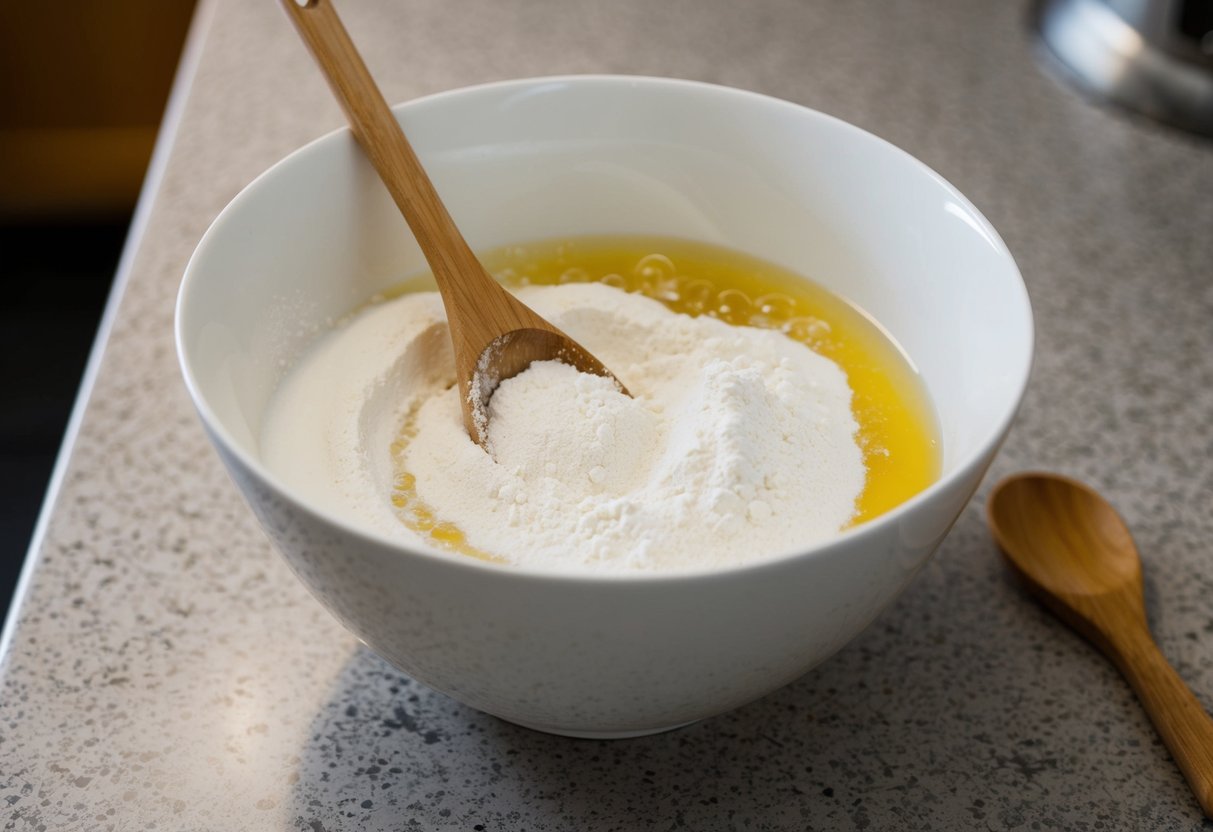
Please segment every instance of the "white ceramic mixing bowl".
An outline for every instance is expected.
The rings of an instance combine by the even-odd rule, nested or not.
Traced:
[[[792,681],[849,642],[899,593],[936,548],[978,485],[1009,425],[1028,380],[1033,326],[1025,288],[1012,258],[992,227],[962,195],[914,158],[864,131],[803,107],[747,92],[683,81],[629,77],[568,77],[514,81],[448,92],[399,106],[395,111],[473,248],[567,235],[613,233],[683,236],[747,251],[811,277],[866,309],[899,342],[921,374],[939,416],[944,469],[938,482],[900,507],[827,543],[744,567],[687,574],[604,578],[547,574],[417,550],[356,527],[271,474],[259,459],[258,434],[269,401],[286,368],[329,323],[425,264],[410,234],[347,129],[330,134],[284,159],[238,195],[208,230],[188,266],[177,309],[177,340],[184,376],[209,436],[264,527],[301,580],[352,631],[407,674],[476,708],[546,732],[614,738],[660,731],[736,707]]]

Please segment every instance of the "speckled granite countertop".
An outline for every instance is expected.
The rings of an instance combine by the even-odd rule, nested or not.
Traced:
[[[1006,576],[982,523],[983,489],[916,584],[861,637],[809,676],[741,710],[669,734],[621,742],[571,741],[518,729],[425,690],[362,648],[298,584],[266,542],[206,443],[176,371],[171,325],[174,296],[186,261],[206,226],[245,183],[290,150],[342,123],[338,111],[275,2],[204,1],[132,245],[2,649],[0,709],[0,821],[5,829],[322,830],[407,828],[479,830],[736,829],[1189,829],[1203,826],[1195,801],[1129,691],[1108,663],[1022,596]],[[990,217],[1019,261],[1033,298],[1039,329],[1036,372],[1019,420],[990,478],[1027,466],[1059,469],[1098,484],[1123,511],[1144,554],[1151,621],[1162,648],[1207,707],[1213,700],[1213,144],[1095,107],[1039,71],[1021,2],[923,0],[808,3],[795,0],[619,0],[615,2],[371,0],[343,3],[346,21],[392,101],[481,81],[545,74],[610,71],[685,77],[763,91],[838,115],[905,147],[951,180]]]

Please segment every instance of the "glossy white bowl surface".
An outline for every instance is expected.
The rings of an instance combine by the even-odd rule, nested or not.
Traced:
[[[413,677],[476,708],[543,730],[581,736],[629,736],[663,730],[739,706],[800,676],[853,638],[892,600],[930,556],[975,490],[1009,426],[1026,385],[1032,352],[1032,321],[1026,291],[1012,258],[992,227],[962,195],[914,158],[858,128],[788,102],[727,88],[667,79],[586,76],[513,81],[448,92],[394,108],[445,201],[474,249],[565,235],[619,233],[681,236],[741,249],[792,268],[855,302],[890,332],[921,374],[939,416],[944,469],[940,481],[904,505],[821,546],[734,569],[671,575],[594,578],[552,575],[415,550],[352,526],[273,476],[259,460],[257,439],[266,406],[285,370],[315,336],[376,292],[425,267],[420,252],[348,130],[339,130],[297,151],[250,184],[214,221],[188,265],[177,309],[177,340],[184,376],[206,429],[245,497],[294,570],[322,602],[364,641]]]

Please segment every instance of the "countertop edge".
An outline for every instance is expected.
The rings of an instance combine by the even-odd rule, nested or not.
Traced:
[[[33,578],[48,526],[58,498],[86,409],[90,400],[103,355],[138,252],[141,247],[153,205],[161,187],[189,93],[199,65],[203,46],[215,13],[216,0],[199,0],[190,24],[153,149],[110,289],[38,515],[18,580],[0,634],[0,665],[6,660],[23,606],[23,601]]]

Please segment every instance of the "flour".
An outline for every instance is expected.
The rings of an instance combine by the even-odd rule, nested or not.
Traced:
[[[537,362],[523,373],[500,384],[488,407],[488,452],[502,470],[517,476],[528,492],[550,480],[551,488],[579,498],[605,493],[624,493],[640,484],[649,459],[660,450],[659,418],[642,404],[622,393],[612,379],[583,373],[558,361]]]
[[[851,519],[866,476],[846,376],[834,363],[775,331],[730,326],[712,318],[675,315],[653,300],[594,283],[525,289],[518,295],[603,360],[634,395],[629,399],[607,378],[584,374],[557,362],[540,362],[498,385],[489,401],[486,449],[471,443],[463,426],[449,352],[431,334],[444,325],[432,299],[408,295],[370,311],[324,341],[287,380],[268,418],[262,447],[268,464],[282,473],[329,478],[314,490],[317,499],[340,503],[362,521],[403,539],[411,534],[390,511],[391,472],[384,473],[389,436],[407,417],[417,430],[404,451],[403,466],[415,479],[417,494],[441,520],[458,526],[472,546],[519,565],[549,570],[605,573],[686,570],[735,564],[810,546],[837,534]],[[310,414],[302,427],[282,420],[317,407],[333,414]],[[349,393],[359,404],[332,408],[323,402]],[[325,446],[324,459],[306,463],[308,444]],[[418,349],[416,337],[428,331],[429,350]],[[354,356],[375,366],[342,365]],[[378,360],[368,358],[382,348],[389,353]]]

